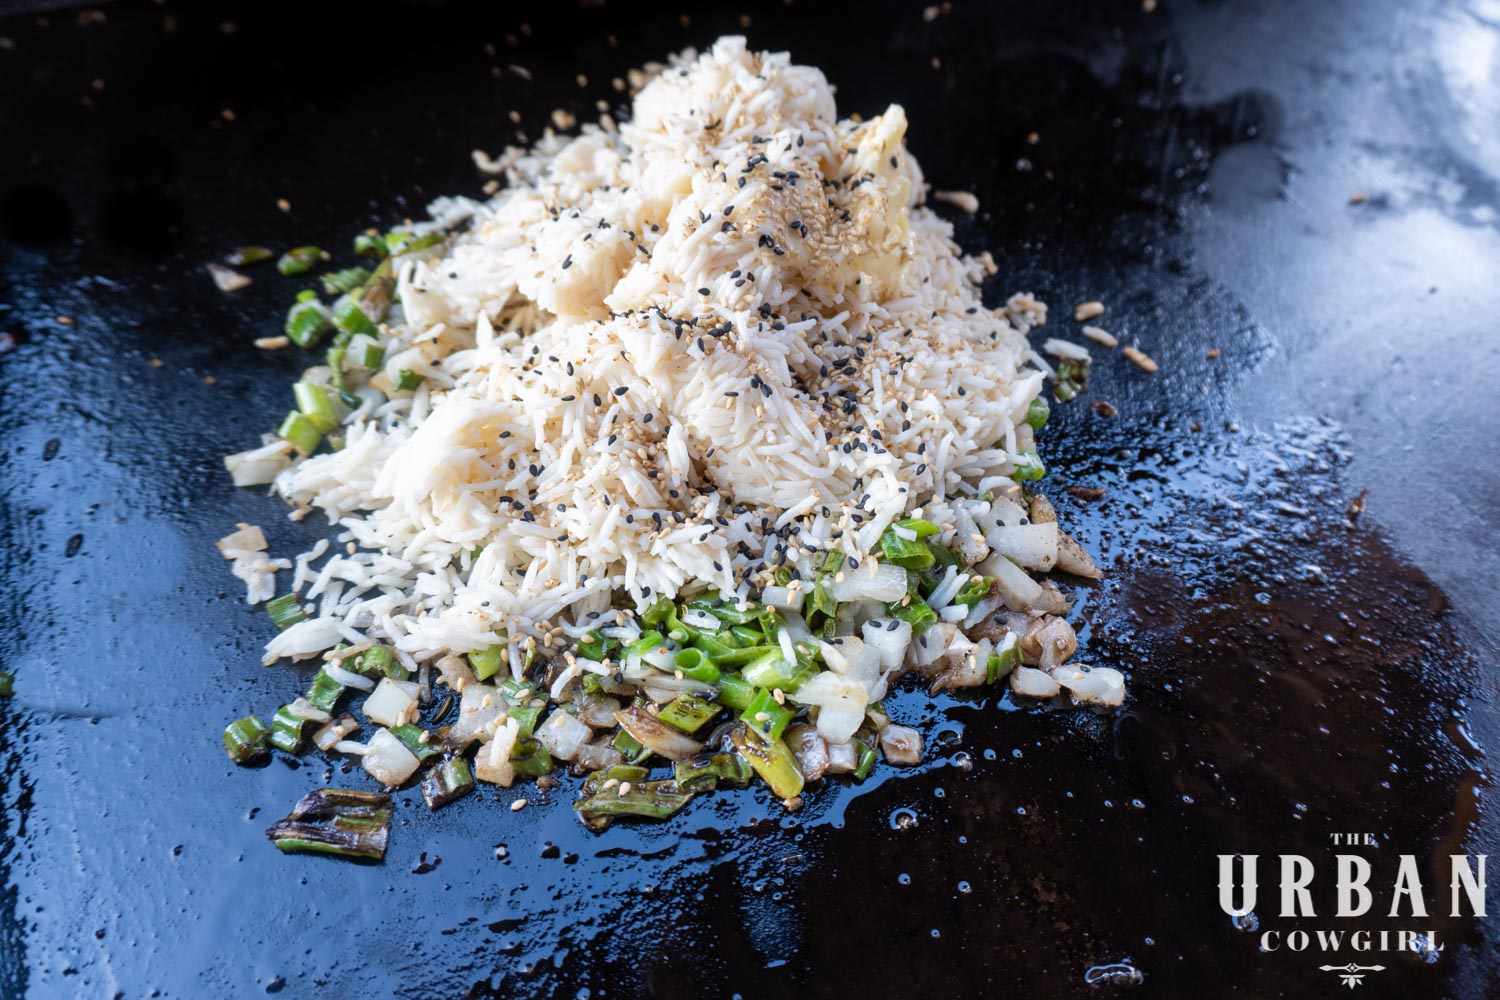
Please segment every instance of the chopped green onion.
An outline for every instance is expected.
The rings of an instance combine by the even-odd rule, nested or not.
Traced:
[[[436,246],[446,240],[446,235],[441,233],[428,233],[420,236],[407,232],[391,232],[386,235],[385,240],[389,254],[394,255],[410,253]]]
[[[323,275],[321,280],[324,293],[331,296],[347,293],[362,286],[370,278],[370,273],[366,268],[356,266]]]
[[[991,580],[983,576],[976,576],[963,585],[953,599],[953,603],[971,607],[977,604],[989,594],[991,587]]]
[[[809,662],[805,663],[799,660],[787,661],[778,646],[752,662],[745,665],[742,671],[743,678],[753,686],[768,689],[780,688],[786,691],[793,691],[816,672],[816,667]]]
[[[689,693],[683,693],[662,708],[657,716],[658,720],[688,734],[695,733],[722,710],[720,705]]]
[[[291,626],[307,619],[307,617],[302,610],[296,594],[292,593],[275,598],[265,604],[265,610],[272,621],[280,630],[284,631]]]
[[[313,721],[292,714],[289,706],[281,706],[275,715],[269,733],[269,738],[271,745],[284,752],[300,756],[307,751],[307,735]]]
[[[648,757],[651,752],[625,730],[621,729],[617,733],[612,742],[612,746],[621,753],[623,758],[628,762],[632,764],[638,763]]]
[[[314,424],[300,411],[294,410],[289,412],[278,429],[277,435],[292,445],[296,450],[304,455],[309,455],[316,450],[322,439],[322,434]]]
[[[453,802],[474,790],[475,784],[469,764],[463,757],[451,757],[427,772],[421,784],[422,794],[430,810],[436,810]]]
[[[880,539],[880,546],[883,558],[886,562],[914,570],[925,570],[932,566],[936,559],[925,543],[919,539],[907,539],[896,533],[894,525],[883,533]]]
[[[1034,451],[1027,451],[1018,456],[1015,460],[1015,468],[1010,477],[1017,481],[1033,481],[1041,479],[1045,474],[1045,468],[1037,455]]]
[[[324,306],[316,300],[315,293],[309,293],[312,297],[308,299],[300,299],[289,309],[284,331],[293,342],[305,349],[315,346],[330,327],[329,317]]]
[[[721,782],[741,788],[748,783],[753,774],[753,770],[745,758],[733,753],[718,753],[705,758],[674,762],[674,780],[683,791],[695,792],[713,790]]]
[[[717,682],[720,676],[720,670],[707,653],[699,648],[690,647],[679,651],[674,658],[674,667],[685,677],[708,683]]]
[[[908,518],[895,522],[894,526],[914,533],[919,539],[939,534],[942,530],[936,523],[920,518]]]
[[[825,554],[820,567],[822,572],[826,574],[832,574],[845,570],[847,557],[843,552],[835,550]]]
[[[390,798],[387,794],[322,788],[306,796],[297,803],[290,815],[268,828],[267,835],[281,851],[324,853],[354,858],[383,859],[388,839],[392,810]]]
[[[717,683],[720,703],[733,710],[741,711],[748,707],[755,695],[755,686],[739,675],[722,673]]]
[[[401,369],[398,374],[395,387],[396,391],[413,391],[419,387],[424,380],[423,376],[409,369]]]
[[[519,738],[530,738],[534,733],[542,711],[542,706],[529,705],[517,705],[509,710],[508,716],[518,723]]]
[[[584,795],[592,795],[600,791],[605,783],[613,778],[616,782],[636,782],[646,779],[650,770],[642,766],[621,764],[593,772],[583,781],[582,790]]]
[[[316,291],[309,289],[303,289],[296,294],[295,303],[299,303],[318,302],[318,297]]]
[[[856,744],[857,752],[857,764],[853,773],[856,780],[862,780],[868,776],[878,758],[878,754],[873,744],[866,740],[857,740]]]
[[[806,596],[803,607],[804,620],[809,630],[814,636],[825,639],[832,638],[837,631],[837,602],[833,599],[824,579],[819,578]]]
[[[252,714],[232,722],[225,728],[223,735],[223,744],[231,760],[238,764],[245,764],[262,756],[267,752],[266,741],[268,730],[264,723],[256,715]],[[8,679],[9,675],[3,675]]]
[[[779,740],[766,742],[747,728],[736,727],[730,731],[729,737],[736,750],[767,783],[778,798],[786,799],[800,794],[804,786],[804,777],[796,765],[795,757],[785,743]]]
[[[511,751],[510,762],[516,773],[526,777],[539,777],[552,772],[556,765],[548,750],[532,737],[524,737],[517,740]]]
[[[497,689],[503,698],[511,705],[520,705],[529,702],[537,697],[537,687],[529,682],[506,678],[497,685]]]
[[[378,369],[384,364],[385,346],[373,340],[362,340],[360,344],[359,352],[355,355],[354,362],[359,367],[369,369]]]
[[[322,250],[315,246],[301,246],[286,251],[277,262],[277,269],[283,276],[292,276],[304,273],[316,266],[322,257]]]
[[[385,239],[379,235],[373,235],[366,233],[356,234],[353,243],[354,253],[363,256],[385,257],[389,252]]]
[[[914,637],[919,635],[938,620],[938,616],[925,601],[918,597],[909,597],[905,603],[898,601],[887,604],[887,612],[911,625]]]
[[[359,300],[346,294],[333,305],[333,324],[349,335],[362,334],[373,337],[378,336],[378,331],[374,323],[361,307]]]
[[[637,816],[663,820],[683,808],[692,799],[692,793],[681,790],[673,780],[659,780],[616,784],[574,804],[574,808],[591,829],[602,830],[615,816]]]
[[[1029,404],[1026,421],[1033,430],[1041,429],[1048,421],[1050,414],[1050,406],[1043,397],[1038,396]]]
[[[729,636],[743,647],[750,647],[764,645],[767,640],[759,628],[747,625],[734,625],[729,630]]]
[[[439,747],[422,739],[428,733],[419,726],[412,724],[406,724],[389,728],[389,732],[399,740],[421,763],[439,752]]]
[[[355,671],[367,676],[388,676],[396,680],[407,680],[411,673],[402,662],[395,657],[393,649],[389,646],[377,645],[359,654],[353,667]]]
[[[272,251],[265,247],[252,245],[253,246],[238,247],[225,257],[225,262],[231,266],[247,266],[266,261],[273,257]]]
[[[957,549],[937,543],[929,542],[928,547],[934,558],[934,568],[952,566],[963,568],[967,566],[963,559],[962,555]]]
[[[304,381],[300,381],[294,384],[294,394],[300,411],[319,432],[326,433],[336,428],[340,421],[328,391],[325,387]]]
[[[579,642],[577,646],[577,652],[579,656],[598,662],[602,662],[620,650],[620,643],[616,639],[604,637],[591,637]]]
[[[769,690],[760,688],[739,718],[753,731],[764,740],[769,742],[779,740],[787,725],[795,715],[794,711],[777,702]]]
[[[345,396],[344,361],[347,354],[347,347],[340,345],[336,345],[328,349],[326,356],[327,365],[330,371],[330,386],[339,393],[341,397]]]
[[[791,567],[783,565],[775,568],[773,572],[773,581],[775,585],[781,586],[785,586],[789,584],[793,578]]]
[[[315,676],[306,696],[307,700],[317,708],[330,713],[334,712],[338,702],[347,690],[346,686],[334,679],[321,667]]]
[[[470,652],[467,657],[478,678],[483,681],[497,673],[502,665],[507,662],[508,648],[503,644],[497,644],[483,649]]]
[[[686,607],[707,612],[727,624],[742,626],[756,621],[760,611],[753,603],[745,610],[740,610],[735,599],[722,597],[716,598],[699,597],[687,602]]]
[[[14,678],[12,674],[7,672],[0,672],[0,697],[8,698],[13,696],[13,690]]]
[[[1021,662],[1021,652],[1017,636],[1012,632],[999,644],[991,654],[987,663],[987,682],[992,684],[1009,675]]]

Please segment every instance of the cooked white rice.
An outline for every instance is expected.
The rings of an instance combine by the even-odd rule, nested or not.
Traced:
[[[1045,306],[1023,295],[993,313],[980,304],[984,265],[960,254],[948,223],[923,206],[923,175],[903,144],[908,121],[898,105],[867,121],[838,120],[832,89],[821,72],[725,37],[702,56],[684,52],[638,92],[628,124],[585,125],[576,139],[548,134],[533,150],[502,155],[507,185],[488,203],[449,199],[433,204],[434,225],[471,221],[439,259],[404,263],[384,363],[386,378],[411,369],[425,378],[413,396],[372,397],[347,423],[343,449],[301,460],[275,477],[275,489],[300,509],[317,508],[341,529],[331,555],[297,560],[296,578],[317,615],[275,637],[265,658],[312,656],[340,642],[390,641],[407,664],[488,647],[508,633],[517,676],[521,636],[549,637],[612,608],[705,588],[748,597],[770,582],[771,566],[793,563],[810,576],[830,548],[864,561],[891,520],[914,510],[951,525],[950,500],[1010,488],[1015,461],[1032,443],[1025,416],[1047,369],[1022,334],[1045,319]]]

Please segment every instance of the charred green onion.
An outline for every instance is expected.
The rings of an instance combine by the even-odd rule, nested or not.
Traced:
[[[334,712],[339,701],[347,690],[346,686],[329,676],[325,670],[320,668],[315,676],[306,696],[308,702],[318,709],[330,713]]]
[[[674,780],[682,790],[692,792],[712,790],[721,782],[737,787],[742,787],[748,783],[754,772],[746,759],[734,753],[726,752],[674,763]]]
[[[692,793],[684,791],[672,780],[659,781],[622,782],[575,803],[574,808],[592,829],[601,829],[616,816],[637,816],[663,820],[683,808],[692,799]]]
[[[429,742],[427,732],[420,727],[413,724],[406,724],[389,728],[390,733],[394,736],[416,757],[419,762],[424,762],[439,752],[439,748]]]
[[[314,720],[308,719],[293,713],[291,706],[282,706],[275,714],[269,733],[269,740],[272,746],[287,753],[300,756],[309,750],[308,739],[309,732],[315,725]]]
[[[696,732],[721,711],[721,706],[689,693],[684,693],[663,707],[657,715],[659,720],[685,733],[691,734]]]
[[[526,777],[538,777],[550,773],[554,770],[555,762],[546,748],[533,738],[524,737],[517,740],[511,752],[510,762],[517,774]]]
[[[230,723],[225,729],[223,735],[223,744],[231,760],[238,764],[246,764],[265,755],[268,751],[266,744],[268,729],[258,716],[252,714]],[[8,681],[9,675],[3,675]]]
[[[747,728],[738,726],[731,730],[729,737],[735,749],[767,783],[778,798],[786,799],[799,795],[804,786],[804,778],[790,749],[780,740],[766,741]]]
[[[362,256],[383,257],[387,255],[389,251],[385,240],[381,235],[375,234],[362,233],[355,236],[353,242],[353,248],[355,253]]]
[[[282,852],[314,852],[354,858],[382,860],[386,849],[393,810],[389,794],[333,789],[321,789],[307,795],[298,802],[289,816],[270,827],[266,834]]]
[[[428,771],[421,782],[422,793],[429,809],[436,810],[453,802],[474,790],[475,784],[469,764],[463,757],[451,757]]]

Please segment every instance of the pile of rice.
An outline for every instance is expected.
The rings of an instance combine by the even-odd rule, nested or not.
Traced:
[[[491,201],[440,200],[427,227],[464,227],[440,257],[401,264],[398,310],[382,330],[387,378],[407,369],[424,377],[414,394],[372,395],[346,422],[343,448],[287,465],[273,482],[299,518],[316,508],[338,527],[334,540],[296,558],[294,588],[313,604],[313,616],[270,641],[264,659],[312,657],[340,643],[389,642],[409,668],[509,639],[511,670],[520,678],[524,648],[558,643],[610,609],[648,606],[656,597],[706,591],[753,599],[783,564],[810,577],[830,549],[865,563],[891,521],[914,512],[950,524],[961,501],[1004,489],[1032,439],[1024,418],[1049,369],[1024,339],[1046,307],[1022,294],[992,312],[980,303],[985,265],[960,253],[949,224],[923,206],[923,175],[903,144],[907,117],[898,105],[867,121],[840,119],[824,74],[731,38],[674,59],[637,93],[628,123],[606,120],[501,156],[506,183]]]

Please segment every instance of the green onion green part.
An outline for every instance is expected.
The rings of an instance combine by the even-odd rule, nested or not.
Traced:
[[[788,724],[795,715],[794,711],[777,702],[770,691],[763,688],[758,690],[742,714],[741,719],[751,730],[763,740],[769,742],[778,741]]]
[[[273,257],[272,251],[262,246],[246,246],[237,248],[225,257],[225,261],[229,266],[241,267],[263,262]]]
[[[268,752],[266,744],[268,729],[258,716],[252,714],[230,723],[225,729],[223,735],[223,744],[231,760],[238,764],[246,764],[263,756]]]
[[[332,789],[321,789],[306,796],[297,803],[290,815],[267,829],[267,835],[281,851],[322,853],[345,857],[382,860],[385,852],[393,809],[388,794]]]
[[[295,593],[280,596],[266,603],[265,609],[271,620],[280,630],[284,631],[291,626],[307,619]]]
[[[469,764],[463,757],[451,757],[427,772],[421,783],[422,793],[429,810],[437,810],[474,791],[475,784]]]
[[[322,257],[322,250],[315,246],[301,246],[286,251],[277,262],[277,269],[283,276],[293,276],[307,272],[317,265]]]

